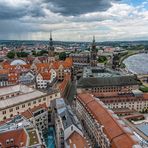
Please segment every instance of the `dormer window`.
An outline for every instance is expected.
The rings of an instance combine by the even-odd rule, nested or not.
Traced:
[[[10,142],[9,139],[7,139],[6,142],[7,146]]]
[[[10,139],[10,143],[13,144],[14,143],[14,139],[12,139],[14,138]]]

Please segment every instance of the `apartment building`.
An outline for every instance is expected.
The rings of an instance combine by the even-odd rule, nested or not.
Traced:
[[[42,104],[38,104],[40,105],[33,107],[35,108],[30,108],[24,112],[21,113],[21,115],[33,123],[34,126],[38,128],[37,129],[41,132],[46,132],[48,129],[48,106],[47,108],[46,103]]]
[[[83,75],[79,80],[77,83],[77,92],[79,93],[83,92],[94,93],[101,93],[106,92],[104,93],[110,92],[115,93],[113,92],[122,93],[129,93],[133,90],[135,90],[139,88],[139,86],[141,83],[137,78],[135,75],[126,75],[122,73],[105,68],[87,67],[85,67],[83,71]]]
[[[32,108],[41,104],[46,103],[46,106],[49,107],[50,107],[51,100],[55,99],[56,98],[60,98],[60,93],[57,91],[52,91],[49,93],[45,93],[32,88],[24,85],[13,85],[15,86],[11,86],[3,88],[0,89],[0,121],[14,116],[29,109],[30,108]]]
[[[76,116],[72,111],[71,107],[66,105],[63,99],[61,98],[62,99],[57,99],[53,101],[54,112],[55,120],[56,139],[56,147],[59,148],[64,148],[79,147],[86,148],[90,147],[85,138],[82,131],[82,127],[79,121]]]
[[[43,89],[47,89],[45,88],[52,86],[53,82],[56,80],[56,72],[52,69],[49,71],[39,72],[36,77],[36,84],[37,88]]]
[[[0,147],[3,148],[13,147],[18,148],[26,148],[24,147],[31,148],[45,148],[45,143],[43,139],[43,135],[37,130],[29,120],[27,120],[21,116],[19,115],[18,115],[13,118],[4,122],[0,122]]]
[[[111,109],[119,109],[128,108],[132,110],[141,111],[145,108],[147,108],[148,106],[148,95],[147,93],[143,93],[138,90],[136,91],[134,91],[130,93],[121,94],[119,93],[91,93],[96,97],[97,97],[106,105]]]
[[[114,113],[105,106],[103,102],[102,102],[98,99],[95,98],[91,95],[87,93],[84,94],[78,94],[76,98],[76,105],[75,103],[76,111],[78,116],[81,121],[84,128],[87,132],[95,147],[110,148],[108,147],[115,148],[136,148],[136,147],[140,148],[139,142],[136,137],[130,129],[126,126],[125,126],[124,122],[119,119]]]

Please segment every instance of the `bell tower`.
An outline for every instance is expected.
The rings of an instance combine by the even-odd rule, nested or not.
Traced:
[[[48,56],[50,57],[54,57],[54,49],[52,36],[52,32],[50,32],[49,46],[48,49]]]
[[[91,49],[90,54],[90,65],[93,67],[97,66],[97,51],[96,47],[95,36],[93,36],[93,40]]]

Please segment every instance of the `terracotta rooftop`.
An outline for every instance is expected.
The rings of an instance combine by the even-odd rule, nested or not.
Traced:
[[[0,74],[8,74],[9,72],[9,70],[5,69],[1,69],[0,72]]]
[[[28,119],[32,118],[33,116],[33,112],[34,112],[40,109],[46,109],[47,110],[48,109],[46,103],[42,104],[41,104],[32,108],[30,108],[24,112],[20,113],[23,114],[21,115]]]
[[[114,118],[113,117],[106,108],[103,107],[103,105],[93,98],[93,96],[89,94],[78,94],[78,99],[85,107],[88,111],[92,113],[94,117],[100,124],[104,126],[103,131],[104,129],[104,133],[106,134],[110,141],[112,146],[112,148],[130,148],[134,145],[138,143],[136,142],[135,142],[129,134],[125,132],[122,126],[118,124],[117,120]],[[125,144],[126,142],[126,146]]]
[[[143,95],[144,99],[148,100],[148,93],[144,93]]]
[[[43,78],[43,80],[50,80],[51,76],[51,73],[49,72],[42,72],[40,73]]]
[[[34,112],[38,110],[43,108],[44,109],[48,109],[46,103],[42,103],[44,104],[38,104],[40,105],[33,107],[35,108],[30,109],[31,112]]]
[[[2,148],[15,147],[25,147],[27,142],[27,135],[25,131],[23,130],[25,129],[16,129],[18,130],[9,131],[1,133],[0,134],[0,143],[2,144]],[[9,142],[7,145],[7,140],[9,140]],[[13,139],[13,143],[12,141]]]
[[[71,78],[71,75],[67,74],[66,74],[63,81],[62,82],[59,86],[59,88],[62,94],[64,92],[66,87],[68,83]]]
[[[33,117],[33,116],[29,109],[27,110],[26,111],[21,113],[22,115],[23,116],[27,119],[29,119]]]
[[[67,141],[70,146],[70,148],[89,148],[88,143],[85,141],[87,140],[83,138],[85,137],[83,137],[78,133],[77,132],[73,132],[70,136]]]

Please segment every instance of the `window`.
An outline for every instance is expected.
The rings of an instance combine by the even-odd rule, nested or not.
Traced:
[[[28,106],[31,106],[31,103],[28,103]]]
[[[38,102],[41,102],[41,99],[39,99]]]
[[[25,104],[24,105],[23,103],[22,108],[25,108]]]
[[[6,142],[7,146],[9,143],[9,139],[7,139]]]
[[[10,111],[8,112],[13,112],[13,108],[12,108],[8,110]]]
[[[45,99],[47,98],[43,98],[43,101],[47,100]]]
[[[6,114],[6,111],[1,112],[4,114]]]
[[[33,104],[36,104],[36,101],[33,101]]]
[[[17,111],[19,108],[19,106],[17,106],[16,109]]]

